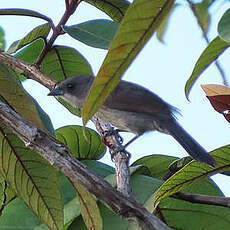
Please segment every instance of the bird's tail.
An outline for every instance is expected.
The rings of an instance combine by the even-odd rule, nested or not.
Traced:
[[[214,167],[217,165],[215,160],[207,153],[207,151],[202,148],[183,128],[175,121],[173,121],[170,126],[171,127],[167,127],[168,132],[177,140],[188,153],[191,157],[198,161],[202,163],[205,163],[213,167]]]

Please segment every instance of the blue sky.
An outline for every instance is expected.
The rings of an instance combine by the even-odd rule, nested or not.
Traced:
[[[202,39],[202,35],[192,14],[186,5],[184,0],[180,2],[184,5],[176,8],[172,16],[165,38],[165,44],[161,43],[153,36],[124,75],[123,79],[137,83],[155,92],[167,102],[180,109],[182,116],[178,116],[179,122],[203,147],[209,151],[225,145],[229,144],[229,134],[230,128],[229,124],[221,115],[214,111],[200,86],[202,84],[222,84],[220,76],[214,65],[210,66],[202,75],[195,85],[191,92],[190,99],[190,103],[186,98],[184,92],[184,88],[186,81],[189,77],[195,64],[201,53],[206,46],[206,42]],[[182,157],[187,155],[186,151],[170,136],[156,132],[152,132],[144,135],[127,148],[132,154],[131,162],[143,156],[153,154],[159,154],[174,155]],[[54,99],[46,96],[49,90],[33,82],[27,80],[24,84],[25,87],[49,115],[53,123],[55,128],[70,124],[81,124],[81,120],[70,114]],[[0,8],[25,8],[35,10],[52,18],[56,24],[59,20],[64,10],[64,0],[48,1],[42,0],[38,1],[22,0],[20,1],[14,0],[0,2]],[[14,41],[19,39],[36,26],[45,22],[41,20],[33,18],[10,16],[0,16],[0,25],[4,28],[8,47]],[[95,75],[100,68],[107,51],[89,47],[73,39],[67,35],[63,35],[58,38],[56,44],[68,45],[75,48],[84,55],[91,65]],[[79,5],[76,13],[68,21],[67,25],[77,24],[88,20],[101,18],[110,19],[107,15],[93,7],[85,3]],[[230,7],[230,3],[222,5],[215,3],[210,12],[214,14],[209,35],[212,40],[217,34],[217,24],[224,11]],[[230,196],[229,186],[230,182],[226,176],[215,176],[216,181],[226,195]],[[230,70],[229,66],[230,56],[230,50],[227,50],[219,59],[225,71],[227,76],[230,76]],[[108,164],[112,165],[109,154],[101,160]],[[126,138],[132,137],[128,134],[123,136]]]

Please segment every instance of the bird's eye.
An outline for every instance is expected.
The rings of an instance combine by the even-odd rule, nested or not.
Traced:
[[[67,85],[68,90],[69,89],[73,89],[74,88],[73,84],[69,83]]]

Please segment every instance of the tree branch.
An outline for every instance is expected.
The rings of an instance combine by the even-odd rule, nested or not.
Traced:
[[[150,213],[133,199],[125,196],[117,191],[108,183],[100,177],[96,175],[84,165],[73,157],[73,156],[69,150],[59,142],[36,127],[24,119],[16,113],[8,106],[1,102],[0,103],[0,117],[1,123],[17,135],[26,145],[28,147],[36,151],[54,167],[63,172],[69,179],[75,183],[79,183],[90,192],[96,196],[99,200],[106,204],[118,215],[130,222],[139,226],[144,230],[169,230],[171,229],[156,217]]]
[[[230,208],[230,198],[228,197],[208,196],[210,195],[195,194],[186,192],[179,192],[172,195],[170,196],[176,199],[187,201],[192,203],[196,203],[209,205],[213,205],[226,207]]]
[[[95,116],[91,119],[93,121],[98,131],[104,140],[104,143],[109,147],[111,156],[115,163],[116,176],[117,184],[117,190],[126,196],[130,196],[131,194],[130,170],[129,167],[129,157],[130,155],[124,148],[121,144],[121,138],[116,130],[109,124],[101,120]]]
[[[56,83],[56,81],[49,76],[41,72],[35,65],[31,65],[26,63],[25,62],[10,55],[0,52],[0,63],[2,63],[6,65],[14,70],[19,72],[27,78],[30,79],[32,79],[40,83],[50,89],[53,88]]]

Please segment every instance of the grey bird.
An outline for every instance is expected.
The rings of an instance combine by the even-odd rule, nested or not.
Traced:
[[[133,133],[137,136],[139,136],[146,132],[156,130],[173,136],[188,153],[193,158],[201,163],[205,163],[213,167],[216,166],[216,162],[178,123],[174,115],[177,109],[165,102],[155,94],[142,86],[127,81],[121,80],[120,82],[101,107],[96,114],[97,117],[121,130]],[[80,75],[69,78],[57,84],[55,88],[50,91],[49,96],[61,96],[74,107],[78,109],[82,109],[87,97],[89,91],[93,83],[95,78],[89,75]]]

